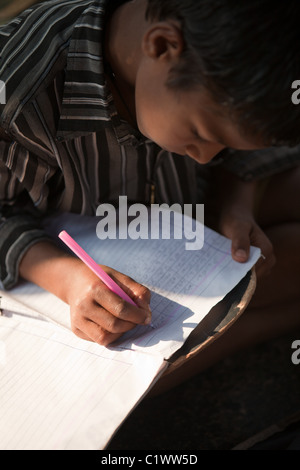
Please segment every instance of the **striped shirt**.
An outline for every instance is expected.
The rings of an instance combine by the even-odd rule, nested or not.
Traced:
[[[12,287],[18,282],[18,268],[21,258],[31,245],[49,238],[43,229],[43,217],[54,211],[76,212],[80,214],[95,215],[98,205],[104,202],[117,203],[120,195],[126,195],[129,201],[150,204],[153,185],[157,203],[199,203],[198,173],[205,175],[209,167],[202,167],[189,158],[171,154],[162,150],[121,119],[115,107],[112,95],[106,81],[103,48],[104,29],[107,19],[107,8],[120,4],[123,0],[52,0],[32,7],[0,29],[0,78],[6,85],[6,105],[0,105],[0,126],[5,133],[0,143],[0,280],[5,290]],[[230,156],[227,163],[233,171],[237,168],[240,175],[246,179],[259,175],[259,168],[263,166],[264,174],[275,172],[276,168],[293,165],[299,156],[294,154],[279,159],[281,163],[276,167],[267,154],[263,163],[253,157],[248,163],[239,154]]]
[[[0,29],[0,47],[1,51],[0,76],[6,87],[6,105],[2,109],[0,125],[12,141],[0,140],[0,189],[1,211],[0,244],[0,276],[4,288],[10,288],[17,282],[19,260],[31,245],[48,237],[41,227],[41,217],[55,210],[94,215],[99,204],[103,202],[117,202],[120,195],[126,195],[129,201],[150,203],[151,187],[155,185],[157,202],[195,202],[196,183],[194,162],[167,154],[120,119],[105,79],[102,49],[106,1],[56,0],[35,6]]]

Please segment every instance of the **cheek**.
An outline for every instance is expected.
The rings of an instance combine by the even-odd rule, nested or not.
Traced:
[[[153,140],[153,132],[156,128],[156,124],[161,118],[161,114],[159,111],[159,106],[156,102],[156,98],[148,94],[146,89],[140,90],[137,87],[136,92],[136,118],[139,129],[141,133]]]
[[[163,78],[157,79],[156,75],[150,75],[149,68],[144,66],[140,68],[136,78],[135,95],[136,119],[140,132],[152,140],[156,142],[163,132],[165,122],[167,118],[165,110],[166,110],[166,94],[161,82]]]
[[[162,100],[158,100],[157,97],[151,98],[142,93],[141,96],[136,95],[136,118],[139,130],[143,135],[151,140],[164,149],[172,151],[176,151],[179,144],[176,132],[176,126],[169,112],[167,112],[165,104]]]
[[[182,123],[178,116],[178,109],[174,105],[174,101],[165,88],[160,86],[160,83],[156,80],[147,80],[140,74],[137,78],[135,92],[136,117],[138,128],[143,135],[153,141],[162,148],[177,153],[182,153],[183,138],[182,133]]]

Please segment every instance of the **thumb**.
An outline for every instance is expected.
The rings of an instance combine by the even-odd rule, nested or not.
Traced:
[[[250,243],[250,239],[246,240],[245,238],[238,238],[240,239],[236,239],[232,240],[232,258],[236,261],[242,263],[247,261],[249,257]]]
[[[232,258],[236,261],[242,263],[247,261],[249,257],[250,249],[250,227],[248,223],[244,223],[240,222],[241,223],[233,223],[230,227],[227,227],[226,236],[231,239],[232,243],[231,248]]]

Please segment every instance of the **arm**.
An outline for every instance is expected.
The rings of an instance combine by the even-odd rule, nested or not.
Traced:
[[[71,324],[73,332],[78,336],[84,339],[96,342],[103,345],[107,345],[119,338],[123,333],[133,328],[138,324],[150,324],[151,314],[149,305],[150,293],[148,289],[134,281],[130,278],[110,268],[102,266],[105,270],[137,303],[138,307],[132,306],[113,293],[99,280],[97,276],[78,259],[66,253],[50,242],[42,242],[33,246],[25,255],[20,264],[20,274],[24,279],[32,282],[49,291],[70,305]]]
[[[150,315],[149,303],[150,295],[148,290],[127,277],[110,269],[110,273],[126,292],[132,296],[140,308],[130,306],[108,290],[94,274],[79,260],[66,254],[58,248],[44,231],[40,223],[37,212],[27,192],[20,182],[17,176],[4,164],[10,159],[4,156],[9,153],[9,143],[0,142],[0,154],[3,159],[0,163],[0,267],[1,281],[5,289],[10,289],[18,282],[19,274],[26,280],[30,281],[51,292],[70,305],[71,323],[73,331],[80,337],[106,345],[119,337],[124,332],[139,324],[145,323]]]

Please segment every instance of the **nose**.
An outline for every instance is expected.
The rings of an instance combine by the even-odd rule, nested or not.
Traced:
[[[201,147],[193,144],[187,146],[186,149],[186,155],[187,155],[200,163],[207,163],[211,161],[216,155],[226,148],[220,144],[208,143],[204,144],[202,144]]]

